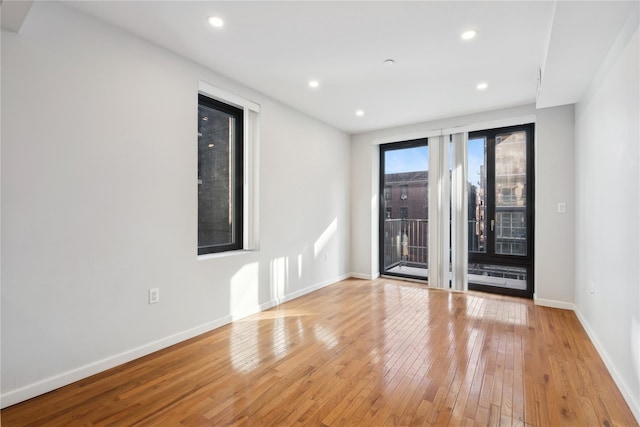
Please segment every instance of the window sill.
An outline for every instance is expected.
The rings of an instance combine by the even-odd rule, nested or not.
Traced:
[[[197,260],[202,261],[211,259],[215,259],[241,255],[253,253],[258,252],[255,250],[250,250],[238,250],[222,252],[214,253],[209,254],[197,255]]]

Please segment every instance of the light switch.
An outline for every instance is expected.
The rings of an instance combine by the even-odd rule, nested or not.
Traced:
[[[149,289],[149,304],[154,304],[159,302],[159,288],[152,288],[154,289]]]
[[[566,213],[566,203],[562,202],[561,202],[557,204],[557,212],[560,213]]]

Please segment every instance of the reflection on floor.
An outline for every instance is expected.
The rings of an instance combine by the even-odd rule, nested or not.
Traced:
[[[332,285],[129,363],[1,411],[2,426],[278,426],[531,426],[639,426],[573,311],[536,306],[532,300],[474,292],[448,292],[409,282],[383,278],[372,281],[351,279]]]

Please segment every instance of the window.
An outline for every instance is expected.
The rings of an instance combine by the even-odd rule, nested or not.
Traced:
[[[243,110],[200,94],[198,101],[198,255],[241,249],[243,245],[243,141],[244,117]]]
[[[379,220],[379,246],[378,250],[380,273],[386,275],[406,277],[422,280],[427,278],[428,255],[427,186],[428,182],[429,152],[427,139],[419,139],[381,144],[379,148],[380,160],[379,188],[381,194],[384,190],[385,197],[381,197]],[[409,190],[412,197],[408,200]],[[413,267],[407,270],[407,266]]]
[[[534,171],[534,124],[525,124],[504,128],[481,130],[469,133],[467,146],[468,150],[467,183],[469,190],[468,212],[470,221],[468,264],[469,289],[503,293],[531,298],[533,294],[534,272],[534,194],[532,190],[535,182]],[[476,233],[471,233],[471,226],[475,226]]]
[[[400,186],[401,194],[400,199],[403,200],[407,200],[408,196],[408,185],[402,185]]]

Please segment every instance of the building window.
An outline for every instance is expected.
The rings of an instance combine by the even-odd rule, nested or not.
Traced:
[[[401,219],[406,220],[408,217],[408,207],[401,207]]]
[[[408,185],[401,185],[400,188],[401,193],[400,198],[402,200],[407,200],[408,198]]]
[[[243,141],[244,118],[243,110],[200,94],[198,101],[198,255],[242,249],[243,243]]]
[[[392,190],[391,186],[385,186],[384,191],[384,199],[387,200],[392,200]]]

